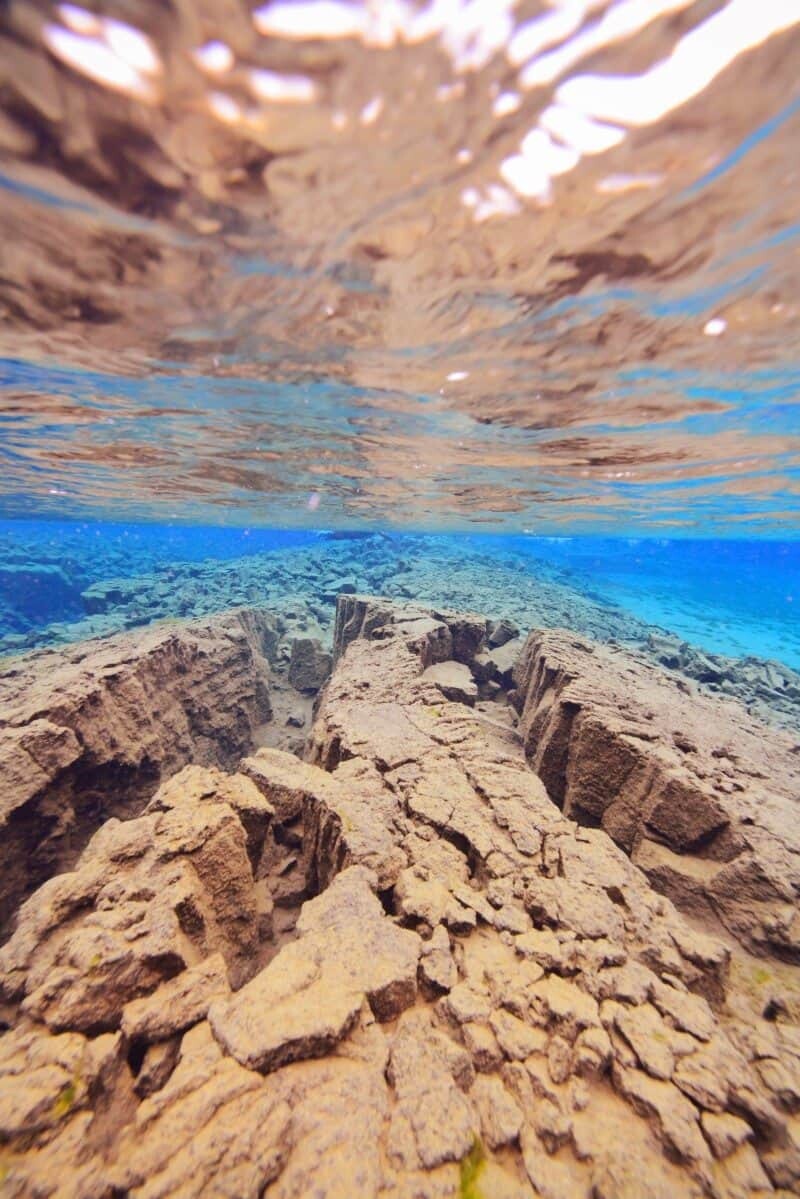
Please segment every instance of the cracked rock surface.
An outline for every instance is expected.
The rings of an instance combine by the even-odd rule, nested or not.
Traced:
[[[720,836],[729,847],[764,827],[792,858],[791,838],[770,827],[765,781],[739,771],[746,791],[732,793],[680,765],[687,753],[716,762],[703,708],[659,708],[652,688],[676,686],[617,655],[593,669],[593,650],[554,633],[523,640],[475,615],[396,607],[387,601],[349,594],[338,598],[333,672],[321,696],[303,761],[279,747],[249,751],[235,772],[190,764],[163,783],[138,815],[105,821],[69,871],[50,878],[23,904],[0,956],[0,1163],[4,1195],[93,1199],[188,1197],[443,1199],[459,1195],[561,1199],[788,1196],[800,1189],[800,983],[786,936],[766,930],[769,902],[738,888],[760,921],[728,918],[721,905],[673,903],[661,878],[638,860],[643,840],[691,864]],[[652,801],[629,802],[632,838],[619,837],[585,799],[594,760],[599,764],[593,794],[627,795],[626,763],[650,779]],[[780,735],[742,722],[738,764],[790,754]],[[708,824],[706,798],[723,823],[695,837],[693,827]],[[724,860],[767,852],[755,833],[752,842]],[[628,710],[621,710],[614,668],[624,673]],[[485,662],[504,649],[509,661],[490,676]],[[766,805],[762,825],[743,816]]]

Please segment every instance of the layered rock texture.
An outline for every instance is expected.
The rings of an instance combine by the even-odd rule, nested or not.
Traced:
[[[800,806],[800,748],[790,736],[770,731],[742,711],[741,706],[693,693],[683,681],[617,650],[588,643],[562,631],[530,635],[515,671],[521,734],[527,757],[564,813],[581,824],[600,825],[674,902],[701,918],[718,917],[730,932],[756,951],[766,949],[790,961],[800,962]]]
[[[0,678],[0,774],[4,783],[0,803],[0,924],[6,921],[23,895],[49,875],[72,862],[88,837],[107,817],[138,814],[161,781],[189,762],[231,768],[265,736],[263,726],[274,718],[279,729],[290,722],[303,729],[310,713],[311,699],[288,681],[286,667],[297,645],[313,659],[313,685],[318,690],[331,663],[316,641],[292,636],[290,623],[256,609],[244,609],[199,621],[162,623],[147,629],[19,658]],[[295,739],[269,732],[266,739],[290,745]]]
[[[0,994],[7,1031],[0,1038],[0,1169],[8,1195],[154,1199],[167,1196],[306,1197],[609,1199],[791,1195],[800,1188],[800,991],[791,931],[794,848],[779,832],[779,812],[791,818],[792,745],[741,717],[734,788],[710,768],[736,717],[684,693],[674,678],[561,634],[528,636],[468,614],[398,608],[385,601],[344,594],[337,606],[333,673],[320,696],[304,759],[269,745],[248,753],[234,772],[192,764],[163,782],[139,815],[105,821],[70,871],[49,878],[22,906],[0,958]],[[744,869],[731,904],[704,874],[699,898],[650,865],[662,852],[691,878],[697,862]],[[765,760],[778,767],[779,787],[754,773]],[[763,895],[754,882],[765,875],[784,893]],[[655,886],[675,892],[686,914]]]

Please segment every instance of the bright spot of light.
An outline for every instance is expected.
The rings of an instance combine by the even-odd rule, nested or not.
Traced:
[[[452,3],[448,6],[440,5],[440,13],[445,16],[441,36],[441,44],[450,57],[456,70],[460,72],[478,70],[487,64],[496,52],[506,46],[514,28],[513,15],[516,0],[471,0],[461,5]]]
[[[587,14],[593,9],[601,6],[606,0],[567,0],[567,2],[557,6],[554,10],[536,17],[519,26],[510,40],[507,49],[507,57],[512,64],[520,65],[549,47],[558,44],[578,30]]]
[[[454,371],[447,375],[447,382],[459,382],[469,378],[469,372],[465,371]]]
[[[101,29],[101,23],[96,15],[76,5],[65,3],[58,6],[58,12],[64,24],[75,33],[82,35],[97,35]]]
[[[550,197],[552,177],[571,171],[578,163],[580,155],[576,149],[556,143],[545,130],[534,127],[523,140],[520,153],[505,159],[500,165],[500,174],[520,195],[546,200]]]
[[[307,508],[312,511],[315,511],[319,507],[321,500],[320,492],[312,492],[309,496],[307,502]]]
[[[588,115],[637,127],[653,123],[686,102],[708,86],[714,78],[742,53],[764,42],[771,36],[800,22],[800,4],[783,0],[762,0],[757,5],[751,0],[730,0],[729,4],[681,38],[668,58],[639,76],[577,76],[563,83],[557,91],[557,101]]]
[[[135,70],[150,75],[158,73],[161,68],[161,63],[149,39],[139,31],[116,19],[106,18],[102,22],[105,41],[117,56]]]
[[[368,125],[373,124],[380,116],[384,107],[384,101],[382,96],[379,95],[374,97],[361,108],[360,118],[362,125]]]
[[[220,41],[211,41],[193,51],[192,56],[199,67],[210,74],[221,74],[230,70],[234,63],[234,55],[229,46]]]
[[[583,114],[559,105],[551,105],[540,116],[539,123],[547,131],[561,141],[572,146],[581,153],[590,155],[600,153],[614,147],[624,140],[625,131],[615,126],[601,123],[592,120]]]
[[[62,61],[96,82],[120,91],[144,101],[151,101],[156,98],[150,80],[142,77],[139,71],[102,40],[96,37],[83,37],[57,25],[45,24],[42,36],[49,49]]]
[[[463,81],[458,81],[454,83],[446,83],[438,85],[435,92],[435,97],[438,102],[446,102],[452,99],[458,98],[464,94],[464,85]]]
[[[261,99],[277,102],[309,102],[314,99],[316,91],[313,81],[307,77],[299,75],[283,75],[267,70],[255,69],[250,71],[250,82],[253,90]]]
[[[492,110],[495,117],[500,118],[513,113],[519,109],[521,102],[521,96],[515,92],[502,92],[493,102]]]
[[[259,32],[266,35],[300,39],[323,38],[336,38],[363,35],[367,28],[367,15],[363,8],[337,0],[297,0],[293,2],[278,1],[254,10],[253,19]]]
[[[695,0],[624,0],[612,4],[598,21],[549,53],[534,58],[525,66],[520,75],[520,83],[525,88],[531,88],[551,83],[582,59],[602,48],[633,35],[659,17],[689,7]]]
[[[484,194],[473,188],[464,189],[461,194],[462,205],[473,210],[473,219],[477,222],[481,222],[496,216],[509,216],[517,214],[521,209],[514,195],[504,186],[493,183],[488,186]]]
[[[596,185],[596,191],[602,194],[618,194],[638,190],[651,189],[660,185],[664,180],[664,175],[653,173],[644,173],[639,175],[625,174],[612,174],[599,181]]]
[[[704,327],[704,333],[708,336],[720,336],[727,330],[727,322],[724,318],[716,317],[709,320]]]
[[[240,106],[229,94],[217,92],[211,92],[208,98],[209,109],[217,118],[225,123],[232,124],[241,120],[243,114]]]

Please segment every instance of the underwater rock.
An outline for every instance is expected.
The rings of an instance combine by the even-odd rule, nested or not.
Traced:
[[[800,984],[796,968],[773,957],[761,959],[780,979],[781,1010],[767,1013],[748,973],[753,960],[683,917],[601,827],[585,827],[562,812],[528,762],[541,634],[530,640],[517,674],[521,737],[506,692],[468,702],[446,698],[426,674],[433,662],[484,654],[486,621],[346,594],[337,601],[337,663],[322,694],[305,761],[273,747],[251,752],[236,775],[189,766],[162,785],[142,816],[107,823],[91,840],[74,871],[47,881],[22,907],[17,931],[0,953],[6,1033],[0,1064],[0,1115],[7,1114],[6,1184],[14,1195],[53,1193],[52,1180],[80,1196],[206,1194],[284,1199],[309,1194],[386,1197],[453,1194],[478,1169],[484,1195],[604,1196],[655,1195],[754,1199],[775,1185],[792,1194],[800,1180],[792,1129],[798,1104]],[[577,671],[564,692],[554,657],[564,635],[555,635],[537,705],[564,732],[558,702],[598,705],[613,692],[613,670],[579,687]],[[619,655],[634,680],[643,664]],[[659,735],[656,707],[648,731]]]
[[[291,645],[291,655],[289,665],[288,679],[291,686],[302,692],[316,692],[323,686],[330,672],[332,659],[330,653],[326,652],[318,640],[311,638],[293,638]]]
[[[794,814],[800,789],[800,764],[793,739],[754,720],[739,705],[684,691],[673,677],[623,651],[593,644],[566,632],[531,632],[515,670],[521,734],[528,759],[544,782],[553,801],[574,821],[604,828],[678,905],[719,920],[751,950],[776,952],[800,963],[800,930],[794,905],[800,890],[800,831]]]
[[[43,623],[66,613],[77,615],[81,610],[80,589],[58,564],[34,562],[28,564],[0,562],[0,603],[20,614],[25,621]]]
[[[127,816],[140,811],[162,779],[190,761],[231,767],[253,745],[256,728],[270,718],[269,669],[263,650],[275,631],[268,615],[242,610],[193,624],[172,624],[19,659],[0,679],[0,766],[3,788],[0,864],[0,921],[5,922],[21,898],[46,876],[72,862],[91,832],[109,815]]]
[[[114,1030],[126,1019],[129,1033],[145,1039],[149,1016],[128,1006],[213,953],[221,953],[233,980],[241,982],[251,972],[258,940],[256,904],[244,817],[240,813],[266,804],[250,780],[192,766],[172,778],[156,796],[144,816],[122,822],[112,818],[93,836],[73,870],[49,880],[21,907],[15,932],[0,952],[0,994],[7,1003],[20,1003],[23,1013],[53,1029],[92,1032]],[[180,989],[169,985],[162,999],[172,998],[173,1006],[165,1036],[181,1029]],[[193,1002],[201,1002],[208,985],[205,972],[195,978]],[[243,791],[244,805],[236,802]]]
[[[339,875],[322,895],[305,903],[297,928],[299,939],[284,947],[272,962],[229,1000],[215,1002],[208,1013],[211,1028],[222,1047],[245,1066],[267,1073],[296,1060],[327,1055],[354,1026],[365,1000],[378,1020],[392,1020],[414,1001],[417,985],[417,966],[421,945],[418,935],[388,922],[370,884],[375,879],[362,867],[352,867]]]
[[[437,686],[445,698],[473,706],[477,698],[477,686],[469,667],[460,662],[452,661],[446,661],[429,666],[424,672],[423,678]]]
[[[100,636],[170,617],[203,619],[238,605],[273,611],[277,633],[265,645],[265,654],[274,666],[280,653],[289,662],[292,637],[320,639],[325,650],[330,637],[336,597],[343,592],[411,598],[429,618],[441,609],[492,614],[486,628],[489,677],[503,676],[503,687],[513,662],[506,648],[520,629],[563,627],[602,642],[625,643],[703,689],[737,698],[759,719],[796,731],[800,726],[800,675],[781,663],[711,654],[640,620],[570,582],[566,573],[543,561],[458,547],[457,551],[434,537],[389,538],[374,533],[359,537],[321,538],[313,547],[254,554],[235,560],[172,561],[138,543],[123,548],[105,539],[89,546],[85,538],[72,538],[67,554],[57,556],[38,542],[0,545],[0,560],[14,567],[34,563],[64,572],[89,614],[80,619],[73,605],[54,612],[46,624],[32,621],[11,602],[0,602],[0,653]],[[451,650],[443,655],[467,661],[469,645],[464,656]],[[288,739],[285,748],[299,748]]]

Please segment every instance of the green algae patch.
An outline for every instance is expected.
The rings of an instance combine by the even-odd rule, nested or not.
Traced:
[[[485,1164],[485,1151],[480,1138],[476,1136],[470,1150],[460,1163],[459,1199],[485,1199],[479,1185],[479,1178]]]
[[[67,1115],[72,1109],[76,1099],[77,1093],[77,1084],[76,1080],[72,1080],[64,1085],[59,1094],[54,1101],[52,1107],[52,1114],[54,1118],[61,1119]]]

